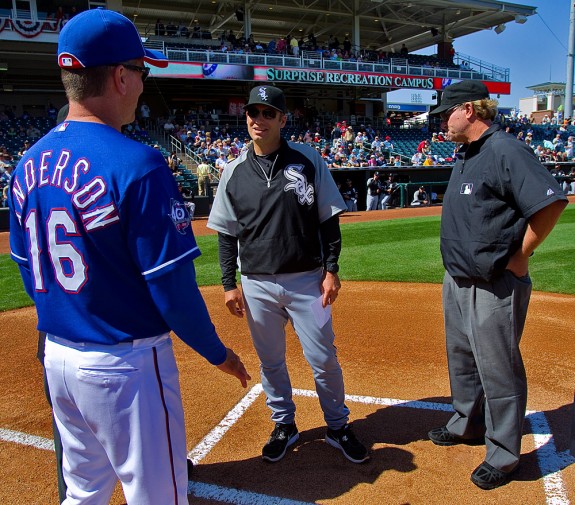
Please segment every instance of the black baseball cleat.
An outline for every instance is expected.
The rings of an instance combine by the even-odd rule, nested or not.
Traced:
[[[354,463],[362,463],[370,458],[369,453],[365,446],[358,441],[351,428],[351,424],[347,424],[340,429],[336,430],[328,428],[325,438],[326,443],[341,450],[345,457]]]
[[[509,480],[510,476],[515,470],[515,469],[510,472],[504,472],[496,468],[484,461],[471,473],[471,481],[480,488],[486,490],[491,490],[506,484]]]
[[[295,423],[287,424],[277,423],[268,441],[264,446],[262,450],[262,459],[269,462],[276,462],[282,459],[284,456],[288,447],[294,444],[299,439],[299,434]]]
[[[473,445],[482,445],[484,442],[484,437],[471,439],[466,439],[453,434],[448,430],[446,426],[441,426],[433,429],[428,432],[428,437],[435,445],[444,446],[451,446],[460,444]]]

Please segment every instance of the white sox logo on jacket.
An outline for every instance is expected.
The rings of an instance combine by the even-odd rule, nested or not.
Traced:
[[[300,172],[304,169],[304,165],[299,164],[295,165],[288,165],[284,170],[284,175],[290,182],[284,186],[284,191],[293,190],[298,197],[298,200],[301,205],[306,205],[304,204],[312,205],[314,201],[314,187],[308,183],[306,176]]]

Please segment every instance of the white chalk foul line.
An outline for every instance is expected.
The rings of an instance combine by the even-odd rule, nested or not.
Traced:
[[[545,489],[546,501],[547,505],[562,505],[570,503],[567,492],[562,479],[561,470],[570,464],[574,464],[575,460],[572,456],[562,454],[558,454],[550,428],[545,415],[540,412],[528,412],[527,417],[531,426],[538,462],[543,478],[543,484]]]
[[[526,417],[530,423],[539,466],[543,479],[547,505],[570,505],[568,494],[562,479],[561,470],[575,463],[575,458],[567,452],[558,453],[545,414],[541,412],[528,411]],[[197,497],[238,505],[311,505],[303,502],[203,483],[190,481],[187,491]],[[263,391],[261,384],[255,384],[244,397],[224,418],[188,455],[196,464],[203,459],[220,440],[233,424],[237,422]],[[451,405],[442,403],[404,400],[354,395],[346,395],[346,401],[367,404],[444,411],[453,411]],[[0,440],[33,447],[43,450],[54,450],[53,440],[8,429],[0,429]],[[309,390],[294,389],[293,394],[297,396],[317,397],[317,393]]]
[[[528,411],[526,416],[531,425],[537,455],[538,465],[542,473],[547,505],[568,505],[570,501],[561,474],[561,470],[574,463],[575,459],[568,454],[557,453],[552,434],[545,415],[540,412]],[[445,411],[453,411],[452,405],[433,402],[414,401],[353,395],[345,395],[346,401],[368,404]],[[296,389],[292,393],[297,396],[314,397],[318,396],[315,391]]]
[[[0,429],[0,440],[11,442],[32,447],[43,450],[49,450],[54,451],[54,445],[53,440],[20,432],[7,429]]]
[[[190,481],[188,485],[188,494],[198,498],[209,499],[220,502],[238,505],[312,505],[314,504],[294,500],[267,495],[231,488],[220,487],[216,485]]]
[[[444,411],[449,412],[453,412],[453,409],[451,405],[442,403],[404,400],[387,398],[381,398],[368,396],[350,395],[345,395],[345,400],[349,402],[354,402],[366,404],[389,406],[405,407],[419,409]],[[318,398],[316,391],[298,389],[294,389],[292,394],[299,396],[313,397]]]
[[[196,464],[200,462],[212,449],[221,439],[224,435],[240,418],[262,392],[262,387],[259,383],[254,385],[238,404],[232,408],[220,423],[213,429],[188,453],[188,457]]]

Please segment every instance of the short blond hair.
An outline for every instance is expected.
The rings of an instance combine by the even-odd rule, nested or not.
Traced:
[[[494,120],[498,113],[498,101],[494,99],[487,98],[483,99],[477,100],[470,102],[473,106],[476,116],[483,120]]]

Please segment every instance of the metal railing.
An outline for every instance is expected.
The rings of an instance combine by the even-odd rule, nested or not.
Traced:
[[[177,138],[170,134],[166,134],[171,150],[176,152],[182,154],[187,162],[191,165],[198,165],[202,162],[200,158],[196,152]],[[210,176],[212,181],[219,182],[219,173],[217,169],[212,164],[208,163],[210,167]]]
[[[405,58],[393,58],[376,62],[367,61],[334,60],[325,58],[318,52],[303,51],[299,57],[280,54],[223,52],[214,50],[208,47],[204,49],[180,47],[176,48],[168,46],[162,41],[146,41],[146,47],[163,51],[170,61],[179,61],[220,64],[251,65],[279,67],[346,71],[395,74],[415,76],[461,79],[480,79],[509,82],[509,69],[503,68],[467,55],[456,53],[453,63],[460,68],[431,66],[426,64],[416,64]]]

